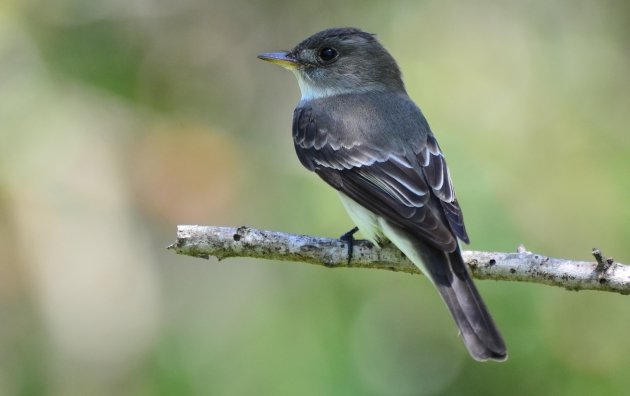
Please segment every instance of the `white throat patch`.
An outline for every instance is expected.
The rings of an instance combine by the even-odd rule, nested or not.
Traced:
[[[304,77],[299,70],[292,70],[296,77],[300,88],[301,94],[301,101],[305,101],[327,97],[332,96],[343,93],[343,90],[332,88],[321,88],[314,85],[310,83],[307,78]]]

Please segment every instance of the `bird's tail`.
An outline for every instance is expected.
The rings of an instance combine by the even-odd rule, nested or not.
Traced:
[[[384,221],[382,225],[386,236],[429,278],[436,287],[455,321],[465,344],[471,356],[478,361],[492,360],[503,361],[507,359],[507,352],[505,344],[471,278],[467,268],[463,261],[459,247],[452,252],[446,252],[417,238],[411,233]]]
[[[423,244],[417,251],[422,260],[425,274],[431,278],[447,306],[459,329],[465,344],[471,356],[478,361],[492,360],[503,361],[507,359],[507,350],[503,339],[475,286],[463,261],[459,247],[454,252],[448,253],[427,244]]]

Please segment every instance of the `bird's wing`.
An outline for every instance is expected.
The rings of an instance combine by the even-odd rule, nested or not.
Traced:
[[[395,138],[386,141],[372,142],[363,140],[359,143],[352,131],[340,131],[344,126],[311,107],[306,106],[297,108],[294,114],[293,134],[296,151],[302,164],[310,170],[315,172],[329,184],[372,212],[404,228],[444,251],[453,251],[457,248],[456,236],[468,243],[468,237],[464,228],[462,212],[457,202],[446,163],[437,143],[430,133],[426,133],[426,139],[419,139],[403,144]],[[404,147],[410,143],[413,147]]]
[[[293,128],[295,148],[303,165],[315,172],[329,184],[365,208],[380,217],[378,224],[383,232],[435,285],[457,324],[463,339],[471,355],[478,360],[505,360],[507,355],[505,345],[463,262],[456,237],[468,242],[461,211],[456,199],[445,160],[438,145],[421,113],[410,100],[400,96],[387,98],[391,103],[377,108],[383,101],[353,99],[345,98],[329,102],[324,106],[317,102],[304,104],[296,109]],[[350,101],[352,105],[344,107],[344,103]]]

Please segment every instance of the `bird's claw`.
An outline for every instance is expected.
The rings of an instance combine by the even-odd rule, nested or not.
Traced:
[[[349,266],[353,256],[354,241],[355,242],[354,234],[359,230],[357,226],[351,229],[351,230],[340,236],[339,240],[346,242],[347,244],[348,259],[347,262]]]

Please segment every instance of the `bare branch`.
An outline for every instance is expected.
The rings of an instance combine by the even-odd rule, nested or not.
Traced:
[[[347,267],[381,269],[416,274],[421,273],[399,250],[392,246],[376,248],[367,241],[355,241],[352,261],[348,264],[347,243],[339,239],[323,238],[261,230],[245,227],[227,227],[180,225],[177,232],[177,243],[167,247],[179,254],[204,258],[215,257],[220,260],[231,257],[246,257],[310,263],[333,268]],[[549,257],[529,252],[521,245],[516,253],[462,251],[463,257],[475,278],[514,281],[531,282],[563,287],[570,290],[596,290],[630,294],[630,266],[615,262],[611,259],[604,260],[600,252],[594,249],[593,254],[599,262],[577,261]]]

